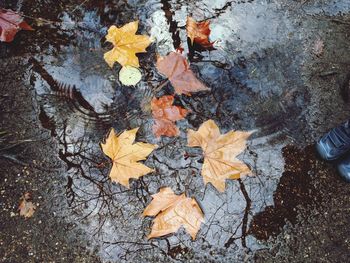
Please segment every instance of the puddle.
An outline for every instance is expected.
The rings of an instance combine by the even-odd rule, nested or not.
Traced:
[[[59,143],[58,155],[66,165],[66,197],[69,208],[63,212],[58,207],[56,212],[70,222],[74,222],[75,229],[81,231],[81,238],[89,241],[88,249],[98,253],[102,261],[141,262],[192,260],[196,262],[233,262],[243,260],[248,254],[265,246],[258,241],[278,234],[286,220],[295,222],[297,214],[293,209],[300,205],[309,206],[304,201],[313,190],[307,174],[310,169],[308,157],[312,151],[309,147],[304,152],[288,145],[295,143],[302,147],[308,145],[312,128],[307,124],[310,105],[315,101],[314,94],[307,85],[304,76],[305,64],[312,63],[314,57],[309,54],[314,42],[329,27],[329,16],[342,20],[339,10],[348,14],[350,7],[346,1],[307,3],[291,3],[287,1],[189,1],[173,0],[96,1],[90,0],[80,6],[74,0],[45,14],[38,3],[26,1],[21,8],[26,12],[55,22],[39,27],[38,34],[47,39],[34,41],[26,47],[19,40],[16,52],[9,47],[9,53],[30,55],[28,62],[30,66],[29,79],[36,92],[40,110],[39,118],[43,128],[48,129]],[[211,92],[176,97],[176,103],[191,111],[186,119],[177,123],[181,132],[179,138],[163,138],[158,142],[152,134],[152,119],[150,111],[151,97],[173,93],[170,84],[160,91],[155,89],[163,79],[155,69],[155,53],[163,55],[181,46],[188,52],[186,34],[184,29],[187,13],[199,19],[212,18],[212,39],[217,40],[214,51],[192,52],[190,68],[211,88]],[[233,129],[256,130],[245,153],[239,156],[251,166],[256,176],[228,182],[225,193],[219,193],[210,185],[204,187],[200,172],[202,163],[200,150],[187,147],[186,129],[196,129],[207,119],[214,119],[223,133]],[[151,218],[143,219],[140,215],[154,193],[162,186],[169,186],[177,193],[184,192],[198,200],[205,214],[205,220],[195,242],[182,229],[174,235],[149,241],[146,237],[150,230]],[[137,140],[156,143],[160,146],[145,162],[149,166],[157,171],[132,182],[129,190],[108,180],[109,163],[100,151],[99,143],[112,126],[118,131],[141,126]],[[140,32],[150,34],[155,40],[147,55],[139,56],[144,78],[135,88],[125,87],[120,84],[117,76],[119,68],[111,70],[103,60],[103,53],[110,48],[103,40],[109,24],[121,25],[140,18]],[[322,19],[324,10],[327,14],[326,24],[316,28],[315,15]],[[300,154],[305,160],[299,162]],[[299,179],[294,182],[291,177]]]

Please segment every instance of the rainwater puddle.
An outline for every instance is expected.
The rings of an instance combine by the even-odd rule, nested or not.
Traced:
[[[308,191],[301,189],[303,194],[300,201],[283,205],[278,201],[288,199],[278,193],[299,187],[307,179],[303,178],[311,168],[305,164],[300,164],[298,176],[285,170],[295,165],[300,149],[285,145],[296,143],[306,147],[309,131],[306,114],[312,95],[305,84],[303,65],[313,59],[310,50],[314,42],[323,32],[321,27],[315,30],[313,16],[323,17],[323,10],[335,18],[339,12],[348,13],[350,8],[346,1],[307,3],[303,4],[286,1],[165,1],[88,1],[79,7],[74,3],[67,4],[69,12],[64,8],[57,10],[53,18],[57,23],[48,27],[59,26],[57,37],[59,44],[51,34],[47,44],[28,61],[31,65],[30,80],[36,91],[40,109],[40,119],[44,128],[49,129],[59,142],[58,154],[67,165],[67,171],[61,175],[67,178],[66,193],[68,207],[62,206],[57,213],[74,224],[74,228],[82,232],[81,238],[89,241],[90,251],[96,251],[104,262],[172,262],[191,259],[197,262],[236,262],[265,245],[259,241],[277,235],[284,224],[284,214],[306,200]],[[176,102],[192,112],[185,120],[178,122],[181,132],[179,138],[164,138],[157,140],[152,134],[152,120],[149,101],[154,97],[173,93],[170,84],[160,91],[155,88],[164,80],[155,69],[156,53],[164,55],[180,46],[188,53],[185,24],[187,14],[199,20],[211,18],[212,39],[217,40],[214,51],[191,51],[191,67],[212,91],[176,97]],[[200,173],[202,156],[200,150],[187,147],[186,129],[197,129],[201,123],[213,118],[223,133],[233,129],[255,131],[245,152],[239,157],[251,166],[255,176],[227,182],[226,191],[220,194],[210,185],[204,186]],[[161,239],[147,240],[146,236],[150,233],[151,219],[141,217],[142,212],[158,189],[167,185],[177,193],[184,192],[197,199],[205,214],[205,221],[195,241],[182,229],[177,233]],[[159,148],[152,153],[145,163],[157,171],[132,182],[129,190],[108,180],[109,163],[100,150],[99,143],[112,126],[118,131],[139,127],[138,140],[158,144]],[[140,22],[140,32],[151,35],[155,40],[148,53],[139,57],[144,79],[135,87],[123,87],[118,80],[119,66],[111,70],[103,60],[103,55],[110,47],[103,42],[108,26],[115,24],[120,26],[138,18]],[[265,225],[266,220],[277,221],[271,230]],[[296,213],[286,219],[295,222]],[[290,183],[290,175],[300,179]]]

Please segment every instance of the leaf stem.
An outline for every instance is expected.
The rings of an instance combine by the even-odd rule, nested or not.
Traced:
[[[170,81],[171,80],[167,79],[166,80],[162,82],[159,86],[155,88],[155,92],[156,92],[160,91],[163,87],[167,85]]]

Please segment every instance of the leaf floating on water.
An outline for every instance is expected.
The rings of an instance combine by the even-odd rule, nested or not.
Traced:
[[[158,146],[150,144],[138,142],[134,143],[136,135],[138,128],[134,129],[125,131],[118,136],[115,133],[114,128],[110,131],[105,143],[101,143],[102,150],[113,162],[112,168],[109,175],[112,181],[117,182],[125,186],[125,187],[129,187],[129,178],[137,178],[154,171],[138,161],[146,160],[147,156]]]
[[[26,23],[21,15],[11,10],[1,9],[0,7],[0,41],[5,42],[12,42],[17,32],[21,30],[33,30],[33,28]]]
[[[145,35],[135,35],[138,28],[138,21],[134,21],[127,24],[119,28],[113,25],[108,29],[108,33],[105,40],[113,44],[113,49],[109,51],[104,54],[104,58],[110,67],[113,67],[114,63],[117,62],[122,66],[126,66],[139,67],[139,60],[135,53],[141,53],[145,52],[151,41],[149,37]]]
[[[177,94],[189,94],[193,92],[208,90],[210,89],[204,85],[201,81],[197,79],[193,72],[189,67],[187,60],[180,54],[176,52],[170,52],[167,56],[158,58],[157,63],[157,68],[159,72],[166,76],[170,81],[174,88]]]
[[[26,192],[20,199],[20,203],[18,208],[20,216],[22,216],[26,218],[29,218],[33,216],[36,209],[36,207],[32,202],[32,197],[30,193],[28,192]]]
[[[168,234],[177,232],[182,225],[191,236],[194,241],[201,225],[204,221],[204,217],[203,212],[194,198],[187,198],[185,194],[177,195],[169,188],[168,187],[160,189],[159,193],[152,195],[153,199],[149,205],[145,209],[142,216],[156,216],[153,222],[152,230],[147,239],[168,235]]]
[[[175,122],[184,118],[188,114],[188,110],[178,106],[173,106],[174,96],[168,95],[169,96],[164,96],[158,99],[154,98],[151,103],[152,112],[155,122],[153,126],[153,132],[156,137],[165,136],[171,137],[179,135],[179,129],[176,127]]]
[[[187,34],[191,41],[191,44],[197,43],[203,47],[208,48],[212,48],[214,42],[210,42],[209,40],[209,36],[211,31],[209,25],[210,27],[210,22],[209,20],[201,22],[196,22],[193,18],[188,16],[187,18],[186,25]]]
[[[129,66],[124,66],[119,72],[119,79],[122,84],[128,86],[134,86],[141,81],[142,76],[140,70],[137,69],[137,68]]]
[[[236,158],[239,154],[243,152],[246,147],[246,142],[251,133],[252,132],[236,131],[231,131],[225,134],[220,134],[220,130],[213,120],[208,120],[201,125],[198,131],[188,130],[188,146],[193,147],[200,147],[203,149],[204,161],[201,173],[203,177],[205,184],[212,183],[215,188],[221,192],[225,192],[225,179],[239,179],[241,176],[249,174],[251,172],[248,166]]]

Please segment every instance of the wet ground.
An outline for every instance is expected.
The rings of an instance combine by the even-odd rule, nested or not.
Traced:
[[[4,0],[0,6],[23,12],[35,31],[18,33],[14,42],[0,45],[1,114],[0,145],[0,167],[1,175],[0,254],[1,262],[347,262],[350,255],[350,187],[337,177],[334,167],[319,160],[313,151],[313,142],[331,127],[349,118],[350,42],[350,4],[348,0],[260,1],[218,1],[144,0],[72,1],[35,0],[14,1]],[[186,132],[188,128],[196,129],[207,119],[214,119],[223,132],[234,129],[255,131],[244,154],[239,157],[251,166],[255,176],[227,182],[226,192],[220,194],[210,185],[204,186],[200,172],[202,161],[200,150],[186,147]],[[211,91],[176,97],[176,103],[192,111],[185,120],[178,122],[181,132],[180,137],[156,139],[152,134],[152,118],[149,101],[154,97],[173,93],[170,84],[161,90],[156,89],[164,79],[155,69],[156,54],[164,55],[181,46],[188,52],[192,70],[210,87]],[[152,219],[139,217],[153,195],[162,186],[169,186],[177,193],[185,192],[196,199],[204,211],[205,220],[194,242],[183,228],[175,235],[147,241]],[[108,180],[109,165],[98,144],[112,126],[118,131],[139,127],[138,140],[159,144],[145,163],[157,171],[132,182],[129,190]],[[140,32],[151,35],[155,40],[147,53],[139,56],[144,79],[134,88],[124,87],[118,80],[118,65],[112,71],[103,60],[103,53],[111,48],[103,40],[107,30],[111,24],[122,25],[140,19]],[[212,39],[217,41],[213,51],[188,50],[184,23],[188,13],[198,20],[211,18]],[[38,208],[33,217],[26,220],[18,216],[17,209],[20,196],[29,190]]]

